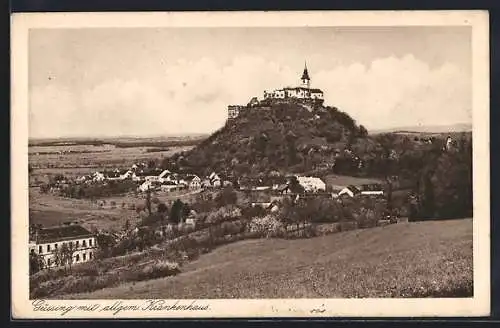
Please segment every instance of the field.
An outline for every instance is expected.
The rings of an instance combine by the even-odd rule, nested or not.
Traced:
[[[179,152],[186,151],[193,148],[203,137],[196,137],[123,138],[93,139],[67,139],[39,140],[31,141],[28,149],[30,166],[33,170],[30,175],[30,185],[35,186],[48,181],[50,176],[60,174],[72,178],[108,168],[129,168],[133,163],[146,162],[151,159],[161,160]],[[30,203],[30,223],[41,224],[45,226],[50,226],[69,221],[76,221],[89,228],[93,225],[99,229],[121,229],[128,219],[132,224],[138,220],[138,214],[133,210],[128,209],[128,205],[135,205],[145,202],[142,198],[133,194],[109,198],[106,199],[106,206],[100,207],[97,202],[59,197],[51,194],[42,194],[37,187],[30,187],[29,191]],[[164,201],[169,201],[173,196],[157,197]],[[125,202],[125,208],[121,207]],[[112,206],[112,202],[117,205]]]
[[[168,157],[178,152],[191,150],[195,146],[176,146],[168,147],[168,150],[156,151],[152,152],[151,150],[159,147],[117,147],[113,145],[91,146],[78,146],[38,146],[30,147],[29,154],[29,161],[31,166],[36,169],[35,172],[37,175],[51,173],[67,173],[71,174],[71,171],[90,172],[89,167],[96,171],[104,168],[125,167],[129,167],[133,164],[139,162],[146,162],[150,159],[160,159]]]
[[[41,224],[46,227],[57,225],[70,221],[72,222],[76,221],[87,228],[96,227],[97,229],[114,230],[121,230],[128,219],[131,224],[136,224],[139,220],[139,216],[134,209],[129,209],[129,205],[143,205],[145,202],[144,196],[131,194],[106,198],[104,206],[99,206],[99,200],[95,202],[85,199],[73,199],[61,197],[50,194],[43,194],[36,188],[32,187],[30,190],[30,224]],[[153,193],[152,197],[158,198],[159,201],[169,204],[178,198],[184,201],[187,201],[196,194],[192,192],[172,192],[170,193]],[[121,207],[124,202],[125,206]]]
[[[131,283],[90,293],[62,296],[71,299],[132,299],[235,298],[327,298],[400,297],[472,297],[472,219],[404,223],[369,229],[345,232],[303,240],[260,239],[239,242],[221,247],[184,266],[178,276],[135,283]]]

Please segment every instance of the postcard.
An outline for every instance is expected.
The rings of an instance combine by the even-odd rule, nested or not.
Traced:
[[[138,318],[401,317],[485,316],[490,313],[489,114],[489,46],[488,13],[480,11],[342,11],[275,12],[21,13],[12,15],[12,108],[11,112],[12,224],[12,318],[19,319]]]

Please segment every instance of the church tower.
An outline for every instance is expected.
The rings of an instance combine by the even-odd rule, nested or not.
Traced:
[[[302,83],[302,87],[309,89],[310,89],[310,78],[308,72],[307,66],[305,62],[304,70],[301,79]]]

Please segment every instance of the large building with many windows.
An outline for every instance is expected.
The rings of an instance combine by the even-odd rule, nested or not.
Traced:
[[[74,224],[38,229],[30,237],[30,241],[29,248],[30,254],[36,254],[42,258],[45,267],[54,267],[59,265],[57,258],[60,251],[69,249],[72,256],[72,263],[80,263],[89,261],[94,259],[97,248],[97,241],[95,235],[80,225]]]

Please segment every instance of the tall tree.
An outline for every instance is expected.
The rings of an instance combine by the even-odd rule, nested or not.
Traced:
[[[172,205],[170,213],[170,221],[174,223],[180,223],[182,219],[184,205],[182,201],[178,199],[176,199]]]
[[[150,215],[152,214],[151,201],[151,191],[149,187],[146,191],[146,199],[145,204],[148,211],[148,215]]]

